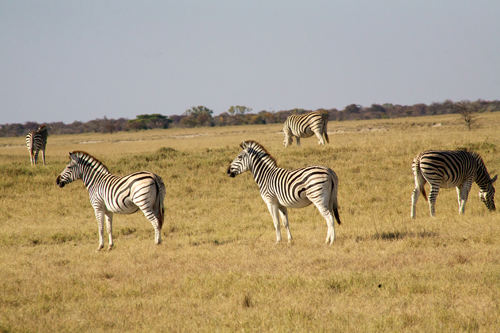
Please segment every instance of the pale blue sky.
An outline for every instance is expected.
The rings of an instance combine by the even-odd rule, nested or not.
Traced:
[[[204,105],[219,115],[233,105],[245,105],[255,112],[292,109],[342,108],[352,103],[368,106],[374,103],[390,103],[407,105],[451,100],[500,99],[500,0],[450,1],[431,0],[357,1],[272,1],[189,1],[69,0],[49,1],[0,0],[0,123],[48,122],[61,121],[67,123],[105,117],[134,119],[139,114],[160,113],[166,115],[180,114],[193,106]]]

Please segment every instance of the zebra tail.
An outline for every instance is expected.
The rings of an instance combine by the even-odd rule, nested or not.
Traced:
[[[159,208],[159,214],[158,218],[159,222],[159,227],[161,231],[164,221],[164,200],[166,192],[165,187],[165,186],[162,180],[159,176],[155,175],[155,181],[157,188],[157,193],[158,193],[156,198],[157,204]]]
[[[328,115],[323,114],[323,121],[324,125],[323,126],[323,130],[324,136],[328,144],[329,142],[329,138],[327,132],[328,116]]]
[[[339,225],[341,224],[340,218],[339,217],[338,208],[336,203],[334,203],[333,209],[334,215]]]
[[[414,169],[416,185],[419,187],[420,192],[425,199],[427,202],[428,200],[424,185],[425,185],[426,181],[421,172],[420,165],[420,160],[421,159],[417,158],[414,161]]]
[[[336,194],[337,196],[337,191],[335,187],[336,186],[335,181],[336,178],[338,182],[338,178],[337,177],[333,177],[332,180],[332,191],[331,195],[334,196],[333,201],[332,209],[336,220],[339,225],[341,224],[340,217],[339,219],[338,206],[337,199]]]

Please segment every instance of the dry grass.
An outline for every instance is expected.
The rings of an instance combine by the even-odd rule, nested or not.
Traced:
[[[500,330],[500,221],[498,212],[488,213],[477,196],[478,188],[473,186],[464,216],[459,216],[455,190],[442,190],[438,196],[435,219],[429,218],[427,203],[421,197],[417,207],[417,219],[410,220],[410,207],[413,184],[411,161],[416,154],[425,149],[473,148],[482,155],[492,176],[500,171],[500,112],[478,117],[478,129],[466,131],[457,115],[373,121],[330,122],[330,145],[318,148],[316,138],[302,140],[302,147],[283,148],[280,125],[164,130],[130,133],[63,136],[50,136],[47,151],[47,166],[30,167],[24,138],[0,138],[0,331],[342,331],[411,331],[442,332],[471,331],[491,332]],[[224,172],[239,150],[238,144],[245,139],[259,140],[276,158],[280,167],[295,168],[310,164],[324,164],[335,170],[340,179],[339,200],[342,225],[336,227],[338,239],[333,246],[324,245],[327,229],[325,221],[313,206],[288,211],[294,242],[274,245],[275,233],[271,218],[250,173],[231,179]],[[142,214],[114,216],[115,250],[95,253],[98,243],[97,226],[85,187],[79,181],[59,190],[54,179],[68,162],[67,151],[87,150],[105,163],[112,173],[123,174],[147,168],[163,177],[167,188],[166,215],[162,246],[154,246],[154,230]]]

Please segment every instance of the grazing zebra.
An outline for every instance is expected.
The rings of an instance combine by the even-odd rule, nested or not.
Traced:
[[[318,138],[321,145],[325,145],[324,137],[329,144],[329,140],[327,132],[328,116],[319,111],[299,115],[290,115],[286,120],[283,127],[284,141],[284,146],[292,145],[293,137],[294,135],[296,138],[297,145],[300,146],[300,138],[308,138],[315,134]]]
[[[103,248],[103,229],[104,217],[106,217],[106,226],[109,237],[109,251],[113,247],[112,230],[112,223],[113,213],[128,214],[134,213],[140,209],[152,224],[155,230],[155,244],[161,244],[161,231],[164,219],[164,199],[166,192],[164,183],[158,175],[147,171],[136,172],[122,177],[111,174],[103,163],[86,152],[80,151],[74,151],[70,154],[70,162],[56,180],[56,184],[61,188],[77,179],[82,179],[89,192],[91,203],[94,209],[99,231],[99,246],[97,252]]]
[[[424,151],[414,158],[412,165],[412,169],[415,177],[415,188],[412,195],[412,200],[411,217],[415,218],[416,214],[415,209],[420,192],[427,200],[424,186],[427,181],[430,185],[430,191],[428,199],[430,212],[430,216],[435,216],[435,203],[440,187],[449,188],[456,187],[459,207],[459,214],[463,214],[465,209],[465,204],[473,182],[476,182],[480,189],[479,196],[489,210],[494,212],[495,208],[494,199],[495,189],[492,184],[497,180],[497,175],[491,179],[482,159],[477,153],[460,150],[454,151],[443,151],[432,150],[428,151]]]
[[[45,166],[45,151],[47,142],[48,132],[46,125],[42,125],[35,131],[30,132],[26,137],[26,143],[30,156],[31,166],[36,165],[38,157],[38,154],[41,149],[42,153],[43,163]]]
[[[281,235],[278,215],[281,215],[282,222],[288,234],[288,241],[293,240],[289,228],[287,207],[294,208],[306,207],[312,203],[316,206],[327,222],[328,230],[326,242],[332,244],[335,238],[334,219],[340,224],[337,202],[338,178],[334,171],[324,166],[315,165],[293,170],[284,169],[277,167],[276,161],[263,146],[254,141],[245,141],[240,145],[242,150],[227,169],[228,176],[233,177],[246,171],[251,171],[260,189],[261,197],[267,205],[275,226],[278,243],[282,240]]]

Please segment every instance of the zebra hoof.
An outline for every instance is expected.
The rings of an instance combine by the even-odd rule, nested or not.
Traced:
[[[100,251],[103,247],[103,245],[100,245],[96,250],[96,252],[100,252]]]
[[[113,249],[113,245],[109,245],[107,250],[110,251]]]

